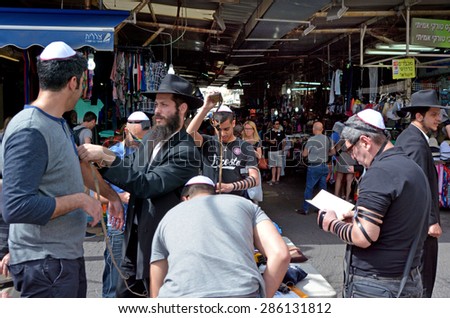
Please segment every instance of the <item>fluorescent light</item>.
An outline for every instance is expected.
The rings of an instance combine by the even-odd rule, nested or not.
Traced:
[[[406,51],[406,44],[402,43],[388,44],[386,44],[379,43],[375,45],[376,49],[385,50],[393,50]],[[409,45],[409,51],[417,51],[430,52],[435,51],[435,48],[431,47],[427,47],[418,45]]]
[[[309,91],[318,89],[315,87],[306,88],[308,87],[302,87],[300,88],[292,88],[292,91]]]
[[[406,55],[406,51],[387,50],[370,49],[366,49],[365,52],[365,54],[372,55],[392,55],[397,56]],[[420,52],[415,51],[411,51],[410,50],[409,55],[416,55],[420,53]]]
[[[295,82],[294,83],[294,84],[299,85],[310,85],[319,86],[322,84],[319,82],[309,82],[297,81]]]
[[[230,55],[230,57],[235,58],[247,58],[260,57],[264,57],[264,55],[262,54],[249,54],[247,55]]]
[[[280,50],[278,49],[237,49],[233,50],[233,52],[277,52]]]
[[[246,38],[245,41],[269,41],[273,42],[280,41],[297,41],[300,39],[296,38],[287,38],[283,39],[275,38]]]
[[[316,26],[311,24],[310,22],[309,25],[303,32],[302,35],[305,36],[309,34],[311,32],[316,28]]]
[[[6,59],[11,61],[18,62],[19,62],[19,60],[15,58],[8,56],[0,54],[0,58]]]

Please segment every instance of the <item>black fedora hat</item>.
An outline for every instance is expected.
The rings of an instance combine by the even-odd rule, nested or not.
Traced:
[[[416,92],[411,95],[411,104],[407,106],[401,108],[400,111],[407,112],[419,108],[438,108],[449,109],[448,107],[440,105],[436,91],[433,89],[428,89],[422,90]]]
[[[154,91],[150,91],[142,92],[142,94],[150,98],[155,99],[156,94],[163,93],[175,94],[183,97],[186,101],[190,109],[197,109],[203,105],[203,100],[193,95],[195,91],[193,86],[190,82],[179,76],[172,74],[167,74],[162,80],[158,90]]]

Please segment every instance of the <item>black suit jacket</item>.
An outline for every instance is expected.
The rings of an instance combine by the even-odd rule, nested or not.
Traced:
[[[167,211],[179,203],[181,190],[187,181],[198,174],[201,166],[201,156],[197,149],[191,136],[183,129],[168,140],[159,151],[151,164],[149,159],[153,148],[152,141],[148,139],[148,134],[144,137],[141,147],[131,155],[123,159],[117,158],[109,168],[101,170],[103,177],[124,190],[130,193],[124,241],[125,260],[130,241],[130,236],[133,223],[136,217],[138,227],[137,258],[135,266],[136,279],[149,278],[149,266],[151,251],[151,245],[154,233],[160,221]],[[135,245],[130,248],[136,250]]]
[[[431,150],[427,140],[419,128],[418,128],[411,123],[397,138],[395,145],[401,147],[405,153],[417,163],[421,167],[428,179],[430,187],[432,200],[432,205],[428,222],[429,226],[440,222],[439,200],[438,179],[437,171],[434,162]]]

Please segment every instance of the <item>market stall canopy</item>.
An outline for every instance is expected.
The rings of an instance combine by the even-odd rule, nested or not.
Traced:
[[[129,11],[100,11],[78,10],[43,9],[5,8],[0,8],[0,47],[12,45],[22,49],[26,49],[34,45],[38,45],[44,47],[54,41],[63,41],[75,49],[88,46],[100,51],[113,51],[114,47],[114,28],[129,16]]]

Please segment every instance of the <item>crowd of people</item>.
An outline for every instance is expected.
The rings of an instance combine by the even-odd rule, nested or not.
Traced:
[[[193,85],[178,75],[168,74],[157,89],[145,93],[156,102],[153,118],[140,111],[132,113],[122,129],[123,141],[108,147],[93,143],[92,128],[96,125],[97,116],[88,112],[79,126],[62,116],[72,111],[82,92],[81,77],[87,66],[86,59],[63,42],[52,42],[40,54],[37,65],[40,87],[38,98],[12,118],[2,136],[0,158],[3,186],[2,219],[0,224],[1,256],[1,275],[12,277],[14,289],[23,297],[86,297],[87,287],[83,248],[87,225],[94,226],[103,218],[102,202],[108,206],[108,236],[103,279],[103,297],[273,297],[288,269],[290,254],[277,228],[248,193],[263,182],[259,161],[268,160],[267,185],[277,188],[286,166],[286,151],[290,141],[287,136],[301,130],[298,117],[273,119],[265,124],[256,118],[238,119],[230,108],[222,104],[214,93],[201,98],[193,95]],[[341,220],[332,209],[319,211],[318,222],[323,231],[334,233],[347,244],[344,297],[399,295],[403,297],[431,297],[436,274],[437,240],[441,233],[435,171],[426,135],[436,130],[441,119],[435,91],[421,91],[412,95],[412,105],[404,110],[412,113],[413,123],[398,137],[396,146],[392,145],[381,114],[373,109],[362,110],[333,129],[338,135],[331,138],[324,134],[324,123],[316,120],[310,124],[312,135],[302,146],[301,156],[307,161],[305,200],[296,213],[307,215],[311,210],[307,200],[312,198],[315,187],[327,189],[331,161],[335,158],[337,167],[335,194],[350,201],[351,183],[357,165],[365,168],[354,210],[347,212]],[[263,270],[254,260],[255,248],[266,258]],[[189,122],[185,121],[191,111],[198,111]],[[342,182],[347,173],[345,190],[341,194]],[[9,290],[1,292],[4,297],[11,295]],[[373,293],[373,286],[384,293]]]

